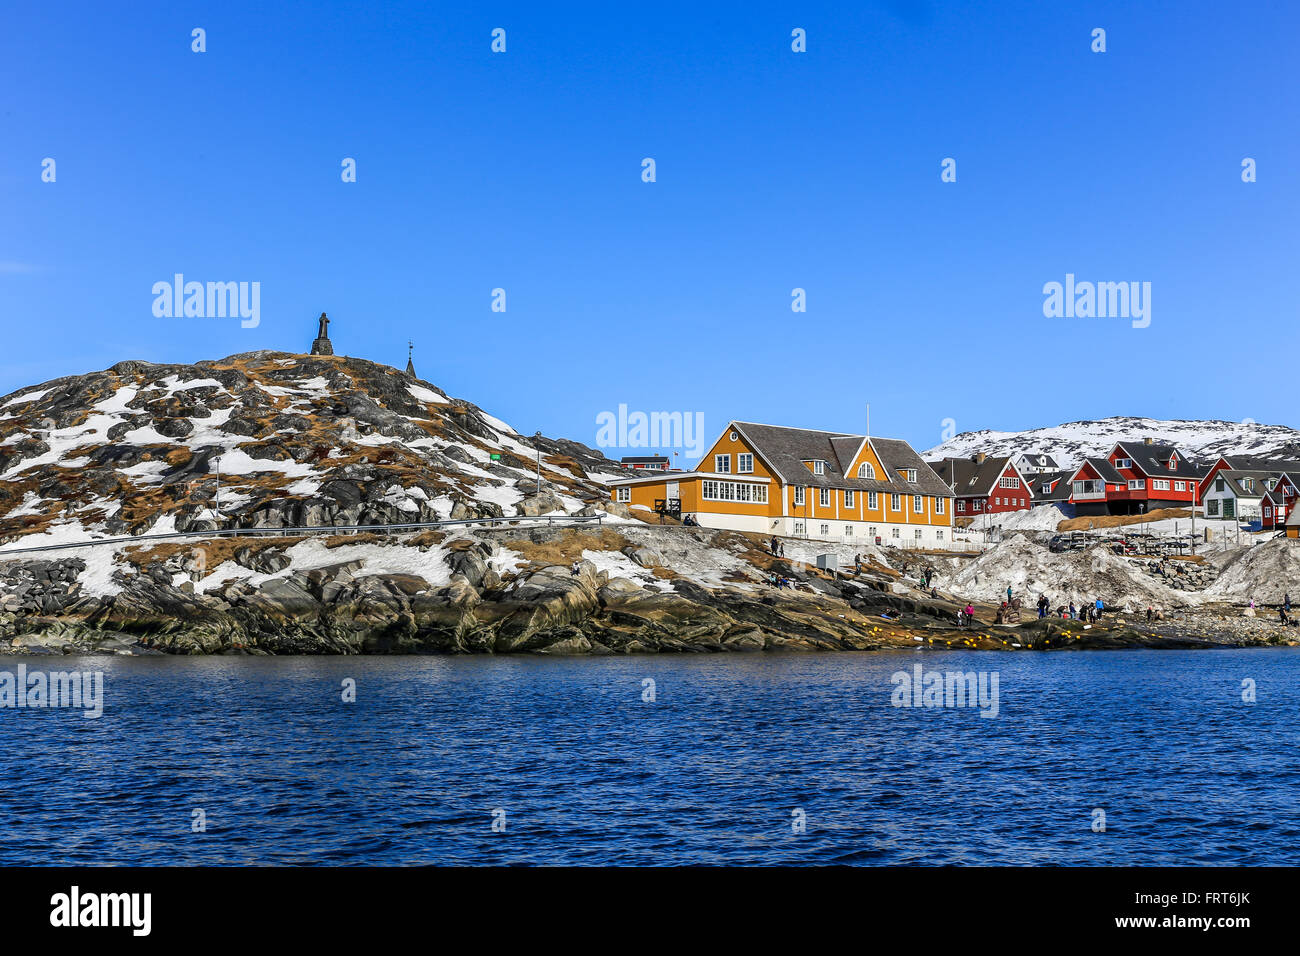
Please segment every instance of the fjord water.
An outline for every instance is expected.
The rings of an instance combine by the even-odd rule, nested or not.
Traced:
[[[29,669],[104,671],[105,712],[99,720],[60,710],[0,710],[5,745],[0,804],[0,864],[1259,864],[1300,862],[1300,831],[1293,808],[1300,793],[1300,653],[1279,649],[1185,652],[969,653],[665,656],[630,658],[26,658]],[[918,663],[928,670],[997,671],[1000,713],[990,720],[972,709],[891,707],[892,675]],[[342,681],[356,680],[356,703],[342,702]],[[1242,702],[1244,679],[1256,682],[1257,703]],[[191,832],[196,808],[206,815],[206,832]],[[806,814],[806,833],[793,832],[794,810]],[[1105,811],[1106,832],[1092,831],[1097,808]],[[643,701],[645,678],[654,679],[655,701]],[[491,828],[497,809],[505,810],[505,832]]]

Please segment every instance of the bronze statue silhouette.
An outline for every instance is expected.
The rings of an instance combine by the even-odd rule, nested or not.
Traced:
[[[318,337],[313,341],[311,349],[311,354],[316,355],[334,355],[332,345],[328,337],[328,326],[330,322],[325,312],[322,312],[319,319]]]

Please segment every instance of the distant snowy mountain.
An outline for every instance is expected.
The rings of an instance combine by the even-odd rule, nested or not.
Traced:
[[[1097,421],[1080,421],[1018,432],[983,430],[962,433],[922,453],[926,460],[967,456],[980,452],[990,455],[1012,455],[1032,451],[1050,454],[1064,467],[1077,464],[1085,457],[1105,456],[1117,441],[1141,441],[1148,436],[1159,443],[1173,444],[1197,461],[1211,461],[1222,454],[1291,457],[1300,458],[1300,431],[1284,425],[1268,425],[1251,422],[1166,420],[1130,417],[1113,417]]]

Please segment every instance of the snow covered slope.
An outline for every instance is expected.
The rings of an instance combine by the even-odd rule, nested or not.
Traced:
[[[1211,461],[1222,454],[1300,457],[1300,431],[1284,425],[1267,425],[1251,422],[1164,420],[1130,417],[1113,417],[1097,421],[1082,421],[1018,432],[985,430],[965,432],[922,453],[923,459],[934,460],[945,457],[965,457],[980,451],[992,455],[1012,455],[1032,451],[1052,454],[1063,467],[1077,464],[1085,457],[1105,456],[1118,440],[1139,441],[1146,437],[1177,446],[1185,453],[1200,461]]]
[[[170,530],[205,531],[220,527],[271,527],[402,523],[451,518],[568,512],[608,501],[602,478],[618,472],[615,463],[575,442],[525,437],[475,406],[390,367],[360,359],[260,351],[184,366],[127,361],[101,372],[65,377],[0,398],[0,544],[23,545]],[[540,449],[542,494],[537,494],[536,460]]]

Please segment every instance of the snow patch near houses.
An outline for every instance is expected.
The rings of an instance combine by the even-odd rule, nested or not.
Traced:
[[[987,530],[998,526],[1004,533],[1015,532],[1055,532],[1060,522],[1068,517],[1058,506],[1049,504],[1034,506],[1028,509],[1012,512],[1004,512],[978,515],[969,527],[975,530]]]

